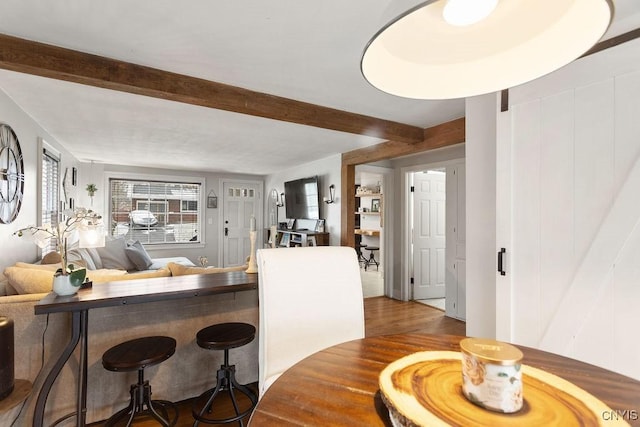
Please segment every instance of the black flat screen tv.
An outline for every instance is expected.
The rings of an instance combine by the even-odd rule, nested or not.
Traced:
[[[316,176],[285,182],[284,184],[286,217],[292,219],[320,219],[320,201],[318,189],[318,177]]]

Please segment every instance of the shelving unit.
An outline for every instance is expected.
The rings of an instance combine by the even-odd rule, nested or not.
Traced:
[[[359,218],[369,216],[380,216],[380,222],[379,226],[382,227],[383,223],[381,212],[382,207],[383,195],[382,193],[358,193],[357,191],[355,196],[357,201],[356,206],[361,207],[363,198],[372,199],[370,200],[376,199],[380,200],[379,210],[377,211],[368,210],[364,211],[360,211],[355,212],[356,218],[356,229],[360,227],[360,222]],[[365,209],[371,209],[370,205]]]
[[[357,235],[366,236],[370,236],[379,237],[380,235],[380,231],[378,230],[369,230],[357,229],[353,232]]]
[[[383,194],[379,192],[358,192],[357,190],[355,195],[357,212],[354,212],[356,226],[354,232],[356,236],[355,241],[358,251],[366,269],[368,258],[361,247],[361,243],[373,247],[380,247],[381,229],[383,224],[382,219],[382,208]],[[375,198],[379,200],[377,211],[370,210],[374,207],[372,203]],[[376,257],[379,259],[379,253]],[[377,262],[376,260],[376,267],[378,267]]]
[[[307,246],[329,246],[329,232],[319,232],[308,230],[277,230],[277,247],[284,247]]]

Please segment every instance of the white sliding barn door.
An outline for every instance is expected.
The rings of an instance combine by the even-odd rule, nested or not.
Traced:
[[[506,213],[498,213],[498,246],[506,245],[508,257],[506,276],[497,278],[497,338],[574,357],[640,379],[640,340],[629,340],[640,322],[640,267],[640,131],[640,39],[580,60],[544,78],[511,90],[511,104],[507,113],[498,113],[498,159],[503,162],[510,160],[508,170],[498,170],[498,210],[504,207],[500,200],[503,193],[509,202]]]

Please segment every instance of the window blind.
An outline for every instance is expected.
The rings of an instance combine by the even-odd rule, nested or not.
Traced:
[[[60,159],[57,155],[44,148],[42,159],[42,210],[41,225],[49,224],[53,227],[57,226],[59,219],[59,167]],[[41,250],[43,255],[57,250],[57,239],[51,238],[49,244]]]

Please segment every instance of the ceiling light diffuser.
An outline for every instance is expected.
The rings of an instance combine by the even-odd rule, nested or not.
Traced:
[[[465,26],[451,25],[443,17],[446,0],[431,0],[422,3],[397,17],[378,32],[366,46],[361,62],[361,70],[367,81],[382,91],[398,96],[417,99],[453,99],[489,93],[516,86],[550,73],[575,60],[597,43],[609,27],[613,14],[613,5],[610,0],[501,0],[485,18],[476,23]]]
[[[447,0],[443,10],[443,17],[446,22],[452,25],[461,26],[465,26],[474,24],[488,17],[495,8],[497,6],[498,0]]]

